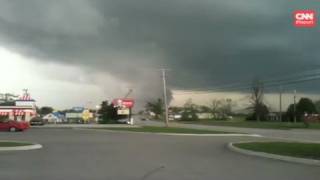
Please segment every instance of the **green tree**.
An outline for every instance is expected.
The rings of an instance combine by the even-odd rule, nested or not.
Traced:
[[[230,115],[232,114],[232,107],[235,106],[234,101],[233,103],[232,99],[228,98],[224,100],[222,106],[222,111],[225,113],[223,114]]]
[[[318,100],[314,102],[314,104],[318,113],[320,112],[320,100]]]
[[[162,99],[158,98],[157,100],[151,101],[146,103],[145,108],[147,111],[155,113],[155,117],[156,119],[160,119],[162,116],[164,112],[164,107]]]
[[[182,112],[183,108],[181,107],[177,107],[171,106],[173,107],[169,107],[169,111],[173,113],[174,114],[180,114],[178,113]]]
[[[48,106],[43,106],[45,107],[41,107],[39,110],[39,114],[43,116],[44,116],[53,112],[55,110],[53,108]]]
[[[231,107],[228,103],[229,101],[222,99],[220,100],[214,99],[210,102],[209,107],[210,111],[209,111],[214,119],[220,119],[218,120],[226,119],[227,113],[228,115],[230,110],[231,112]]]
[[[266,121],[268,119],[269,109],[265,104],[258,104],[257,106],[256,104],[254,111],[251,115],[246,118],[248,120],[264,121]],[[259,112],[259,116],[258,114]]]
[[[313,103],[311,99],[307,98],[301,98],[297,104],[296,108],[297,118],[298,121],[301,121],[304,114],[305,113],[311,114],[313,113],[317,113],[316,107],[314,103]]]
[[[190,99],[184,104],[181,120],[188,121],[193,121],[198,120],[198,117],[196,113],[198,112],[198,107],[194,104],[193,103],[191,99]]]
[[[202,105],[198,107],[198,111],[202,113],[210,113],[211,110],[210,107]]]
[[[213,99],[210,104],[209,106],[210,110],[210,111],[214,117],[219,111],[219,109],[221,105],[221,101],[216,99]]]
[[[117,114],[117,109],[112,105],[114,104],[107,102],[109,101],[103,101],[100,107],[101,107],[98,111],[99,116],[100,114],[100,118],[99,123],[104,124],[118,123],[117,122],[117,121],[120,117]]]
[[[294,114],[295,116],[294,108],[294,104],[290,104],[288,107],[286,114],[286,119],[289,121],[294,121]]]
[[[232,108],[233,104],[231,99],[224,99],[220,101],[220,105],[218,109],[218,119],[227,119],[228,115],[231,115],[232,113]]]
[[[268,107],[264,104],[263,100],[264,94],[264,85],[262,81],[258,80],[254,80],[252,86],[252,93],[250,99],[251,106],[247,109],[251,109],[253,111],[251,115],[246,119],[251,120],[255,120],[259,121],[262,120],[266,120],[269,112]]]

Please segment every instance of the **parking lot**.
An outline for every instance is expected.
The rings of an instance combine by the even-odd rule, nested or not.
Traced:
[[[37,128],[24,132],[14,133],[0,132],[1,139],[12,140],[19,140],[37,142],[43,145],[43,149],[30,151],[0,152],[0,178],[5,180],[30,179],[34,180],[43,179],[53,180],[60,179],[73,179],[77,180],[82,179],[112,179],[116,180],[123,179],[194,179],[277,179],[299,180],[304,179],[318,179],[320,175],[320,167],[302,165],[255,157],[251,157],[229,151],[226,146],[227,142],[253,139],[246,137],[196,137],[172,136],[149,134],[123,133],[102,131],[73,129],[68,128],[56,129]]]

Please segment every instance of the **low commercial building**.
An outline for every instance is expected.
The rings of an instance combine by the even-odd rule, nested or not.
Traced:
[[[83,121],[82,116],[82,112],[70,111],[72,112],[67,112],[66,114],[66,118],[69,123],[82,123]]]
[[[211,119],[215,117],[211,114],[213,113],[196,113],[196,114],[199,120],[200,119]]]
[[[78,108],[72,108],[74,109],[67,111],[65,117],[67,120],[67,122],[72,123],[92,123],[96,122],[95,119],[96,116],[94,115],[97,113],[92,110],[76,107]]]
[[[30,97],[29,93],[26,92],[22,97],[14,102],[13,105],[7,105],[1,106],[0,104],[0,117],[3,119],[7,119],[19,121],[25,121],[29,122],[32,118],[36,117],[37,114],[36,109],[36,104],[35,106],[36,101]]]

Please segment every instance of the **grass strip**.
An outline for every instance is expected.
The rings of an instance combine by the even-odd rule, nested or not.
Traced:
[[[197,121],[181,121],[182,123],[189,124],[195,124],[206,125],[219,126],[236,127],[247,128],[251,128],[270,129],[278,129],[282,130],[299,129],[320,129],[320,123],[313,123],[307,128],[304,123],[298,122],[300,123],[282,122],[265,122],[245,121],[226,121],[208,120],[201,120]]]
[[[289,156],[301,158],[315,159],[320,160],[320,144],[314,143],[307,143],[287,142],[252,142],[248,143],[237,143],[233,145],[237,147],[248,150],[262,152],[274,154],[279,155]]]
[[[9,147],[24,146],[33,145],[32,143],[20,142],[5,141],[0,141],[0,147]]]

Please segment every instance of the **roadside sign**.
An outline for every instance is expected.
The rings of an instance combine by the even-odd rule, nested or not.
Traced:
[[[134,106],[134,101],[133,99],[123,98],[117,98],[119,99],[114,99],[112,102],[112,103],[114,106],[115,107],[131,108]]]
[[[129,115],[130,114],[130,110],[127,108],[125,109],[118,109],[117,112],[118,115]]]
[[[87,121],[88,120],[91,118],[91,114],[89,110],[84,110],[82,114],[82,116],[83,120]]]

